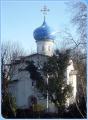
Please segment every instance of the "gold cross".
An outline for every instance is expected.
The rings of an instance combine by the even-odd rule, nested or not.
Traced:
[[[41,8],[41,12],[45,15],[44,16],[48,14],[46,13],[50,11],[45,5],[42,10]]]

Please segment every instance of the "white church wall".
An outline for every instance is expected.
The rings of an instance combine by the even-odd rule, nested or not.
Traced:
[[[19,93],[18,100],[18,104],[20,108],[28,108],[29,104],[28,106],[28,97],[31,96],[33,91],[32,90],[32,85],[31,80],[29,80],[25,79],[25,81],[21,80],[19,83],[18,87],[19,87],[18,91]]]
[[[71,84],[72,88],[73,88],[72,92],[72,96],[68,99],[67,100],[66,106],[67,105],[68,107],[70,103],[71,105],[74,101],[75,103],[77,89],[77,84],[76,86],[77,83],[76,72],[73,65],[73,61],[71,59],[69,62],[69,65],[68,65],[66,73],[67,73],[67,84]]]
[[[16,84],[16,86],[13,82],[12,85],[9,85],[10,90],[12,94],[16,97],[16,101],[18,108],[28,108],[29,104],[28,103],[28,97],[32,95],[33,93],[32,84],[32,80],[30,79],[30,75],[27,71],[23,71],[20,75],[22,76],[19,76],[19,80]]]
[[[18,63],[20,64],[16,64],[12,66],[11,73],[11,80],[14,80],[19,79],[20,75],[21,76],[19,71],[21,70],[19,69],[24,69],[27,65],[24,63]]]
[[[14,73],[12,77],[12,80],[18,80],[18,81],[15,86],[14,81],[13,83],[9,85],[9,92],[10,90],[14,97],[15,96],[16,97],[16,101],[18,108],[28,108],[29,106],[28,100],[29,96],[34,95],[36,97],[37,97],[38,100],[40,104],[44,104],[45,102],[45,100],[40,100],[37,95],[38,93],[34,88],[32,85],[32,81],[30,77],[30,73],[27,71],[19,71],[19,69],[24,69],[27,65],[22,63],[21,65],[21,63],[16,65],[15,66]],[[36,60],[36,61],[36,63],[36,65],[40,58],[41,62],[42,61],[44,61],[44,59],[42,59],[46,57],[41,57],[38,59],[37,60],[36,59],[37,57],[36,55],[33,60]],[[28,58],[30,59],[27,60],[31,60],[33,59]]]
[[[73,94],[74,100],[76,98],[77,86],[77,84],[76,79],[77,79],[75,74],[71,75],[70,76],[70,82],[73,88]]]
[[[19,69],[24,69],[27,65],[23,63],[21,64],[22,63],[15,65],[14,69],[14,73],[11,78],[12,81],[18,80],[15,85],[15,82],[14,82],[10,84],[9,85],[9,92],[13,94],[12,95],[16,97],[16,102],[18,107],[25,108],[28,106],[28,98],[32,93],[32,82],[30,78],[30,73],[27,71],[19,71]]]
[[[71,70],[74,70],[74,68],[72,60],[71,61],[70,59],[69,64],[66,71],[67,75],[67,83],[68,85],[70,81],[69,78],[69,72],[70,74]]]
[[[41,54],[46,55],[52,56],[53,54],[53,46],[54,44],[52,40],[48,40],[44,41],[37,41],[37,53]]]
[[[25,60],[32,61],[34,61],[34,63],[37,67],[38,66],[42,67],[43,66],[46,61],[47,63],[47,56],[45,56],[40,54],[36,54],[27,58],[25,58]]]
[[[16,96],[16,99],[17,97],[17,83],[16,82],[14,83],[10,83],[9,85],[9,89],[8,89],[10,94],[13,96]],[[17,99],[16,100],[17,103]]]
[[[39,96],[41,96],[37,89],[33,86],[32,85],[32,81],[30,77],[30,73],[27,71],[21,71],[18,69],[23,69],[28,65],[24,63],[26,62],[23,63],[20,63],[16,65],[15,66],[14,74],[13,75],[12,80],[19,80],[15,83],[14,81],[13,83],[9,85],[9,89],[16,98],[16,102],[18,107],[21,108],[28,108],[29,106],[29,98],[32,94],[33,95],[37,98],[39,104],[46,106],[44,107],[48,106],[46,104],[47,102],[45,101],[47,100],[41,97]],[[70,84],[72,81],[72,86],[74,87],[73,94],[74,98],[76,95],[76,75],[74,74],[70,75],[70,73],[73,69],[74,72],[74,68],[73,63],[71,60],[70,63],[68,67],[67,68],[65,75],[67,77],[66,81],[67,79],[67,84]],[[42,66],[43,66],[44,62],[47,62],[47,57],[42,55],[37,54],[26,58],[24,59],[26,60],[31,60],[29,61],[33,60],[37,66],[38,64]],[[56,110],[55,106],[51,103],[50,102],[49,106],[51,110],[51,112],[56,111]],[[70,100],[67,101],[69,105],[69,102]]]

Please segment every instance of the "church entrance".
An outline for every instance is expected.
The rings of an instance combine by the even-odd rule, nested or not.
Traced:
[[[28,105],[29,107],[35,104],[37,104],[37,98],[34,96],[32,95],[28,97]]]

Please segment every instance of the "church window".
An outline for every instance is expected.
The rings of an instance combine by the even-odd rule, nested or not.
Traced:
[[[32,81],[32,86],[35,86],[36,84],[36,82],[34,81]]]
[[[34,81],[32,81],[32,86],[34,86]]]

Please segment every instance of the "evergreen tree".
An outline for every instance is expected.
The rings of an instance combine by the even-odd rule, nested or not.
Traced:
[[[49,58],[48,62],[46,63],[45,64],[43,68],[44,73],[49,76],[48,81],[48,85],[46,85],[48,90],[49,95],[49,99],[53,102],[58,109],[58,113],[62,114],[62,113],[64,110],[66,103],[67,97],[68,99],[71,95],[72,88],[71,85],[67,85],[66,82],[65,75],[66,69],[68,65],[69,61],[69,55],[70,51],[68,50],[61,52],[60,53],[57,49],[56,54]]]
[[[58,113],[61,115],[64,110],[67,98],[69,98],[71,95],[72,88],[71,85],[67,85],[66,82],[65,75],[66,69],[68,65],[69,61],[69,58],[70,50],[68,50],[60,52],[57,50],[55,54],[51,57],[49,57],[47,62],[44,65],[42,70],[38,70],[38,69],[34,64],[33,62],[30,62],[26,68],[30,73],[31,74],[31,78],[34,80],[36,80],[36,86],[37,88],[45,98],[47,95],[47,90],[48,92],[49,100],[51,100],[55,105],[58,109]],[[48,79],[48,84],[47,85],[46,79]],[[48,78],[47,77],[48,75]]]

